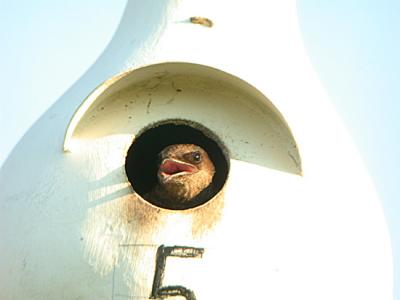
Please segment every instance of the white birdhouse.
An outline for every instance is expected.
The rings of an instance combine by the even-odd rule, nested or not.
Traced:
[[[202,3],[166,1],[160,4],[132,1],[128,5],[119,29],[109,47],[95,65],[32,128],[16,148],[0,172],[1,227],[0,299],[199,299],[390,299],[392,291],[392,265],[389,239],[379,201],[358,155],[312,71],[302,46],[298,28],[294,1],[262,3],[254,1],[245,15],[242,6],[228,1]],[[169,145],[194,144],[205,150],[215,169],[209,189],[190,201],[176,205],[148,196],[159,183],[157,155]]]

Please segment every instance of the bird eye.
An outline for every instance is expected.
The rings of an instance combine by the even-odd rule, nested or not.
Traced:
[[[193,152],[192,156],[194,161],[196,162],[200,162],[201,160],[201,156],[200,152],[196,152],[198,151],[194,152]]]
[[[193,151],[195,152],[190,152],[183,155],[183,158],[188,162],[193,164],[197,164],[201,162],[202,158],[201,153],[198,151]]]

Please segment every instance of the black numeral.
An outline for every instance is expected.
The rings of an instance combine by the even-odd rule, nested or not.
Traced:
[[[182,296],[189,300],[196,300],[194,292],[182,286],[168,286],[162,287],[162,281],[163,281],[166,263],[167,256],[186,258],[201,258],[204,252],[204,248],[197,248],[182,246],[167,246],[162,245],[157,249],[156,259],[156,263],[155,272],[151,294],[149,299],[154,299],[170,297],[175,296]]]

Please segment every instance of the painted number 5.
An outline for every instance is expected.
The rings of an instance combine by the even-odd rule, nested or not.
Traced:
[[[157,249],[156,260],[156,265],[155,272],[150,299],[155,299],[171,297],[176,296],[182,296],[189,300],[196,300],[194,292],[182,286],[167,286],[163,287],[162,284],[166,264],[166,260],[168,256],[174,257],[189,258],[201,258],[204,252],[204,248],[197,248],[182,246],[173,246],[167,247],[162,245]]]

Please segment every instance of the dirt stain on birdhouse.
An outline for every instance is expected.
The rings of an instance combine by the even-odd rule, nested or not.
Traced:
[[[212,27],[214,25],[213,21],[209,19],[204,17],[194,16],[195,17],[191,17],[190,20],[191,23],[201,25],[207,27]]]
[[[138,230],[142,232],[142,234],[150,236],[157,235],[157,232],[162,230],[162,228],[167,220],[174,215],[182,215],[191,218],[191,228],[188,228],[191,233],[193,238],[198,238],[214,228],[217,225],[221,218],[224,200],[224,189],[210,200],[200,206],[184,210],[176,210],[161,208],[150,203],[137,194],[134,194],[123,202],[123,212],[122,219],[128,224],[136,224],[132,228],[137,231]],[[175,226],[186,226],[186,224],[178,224]]]

